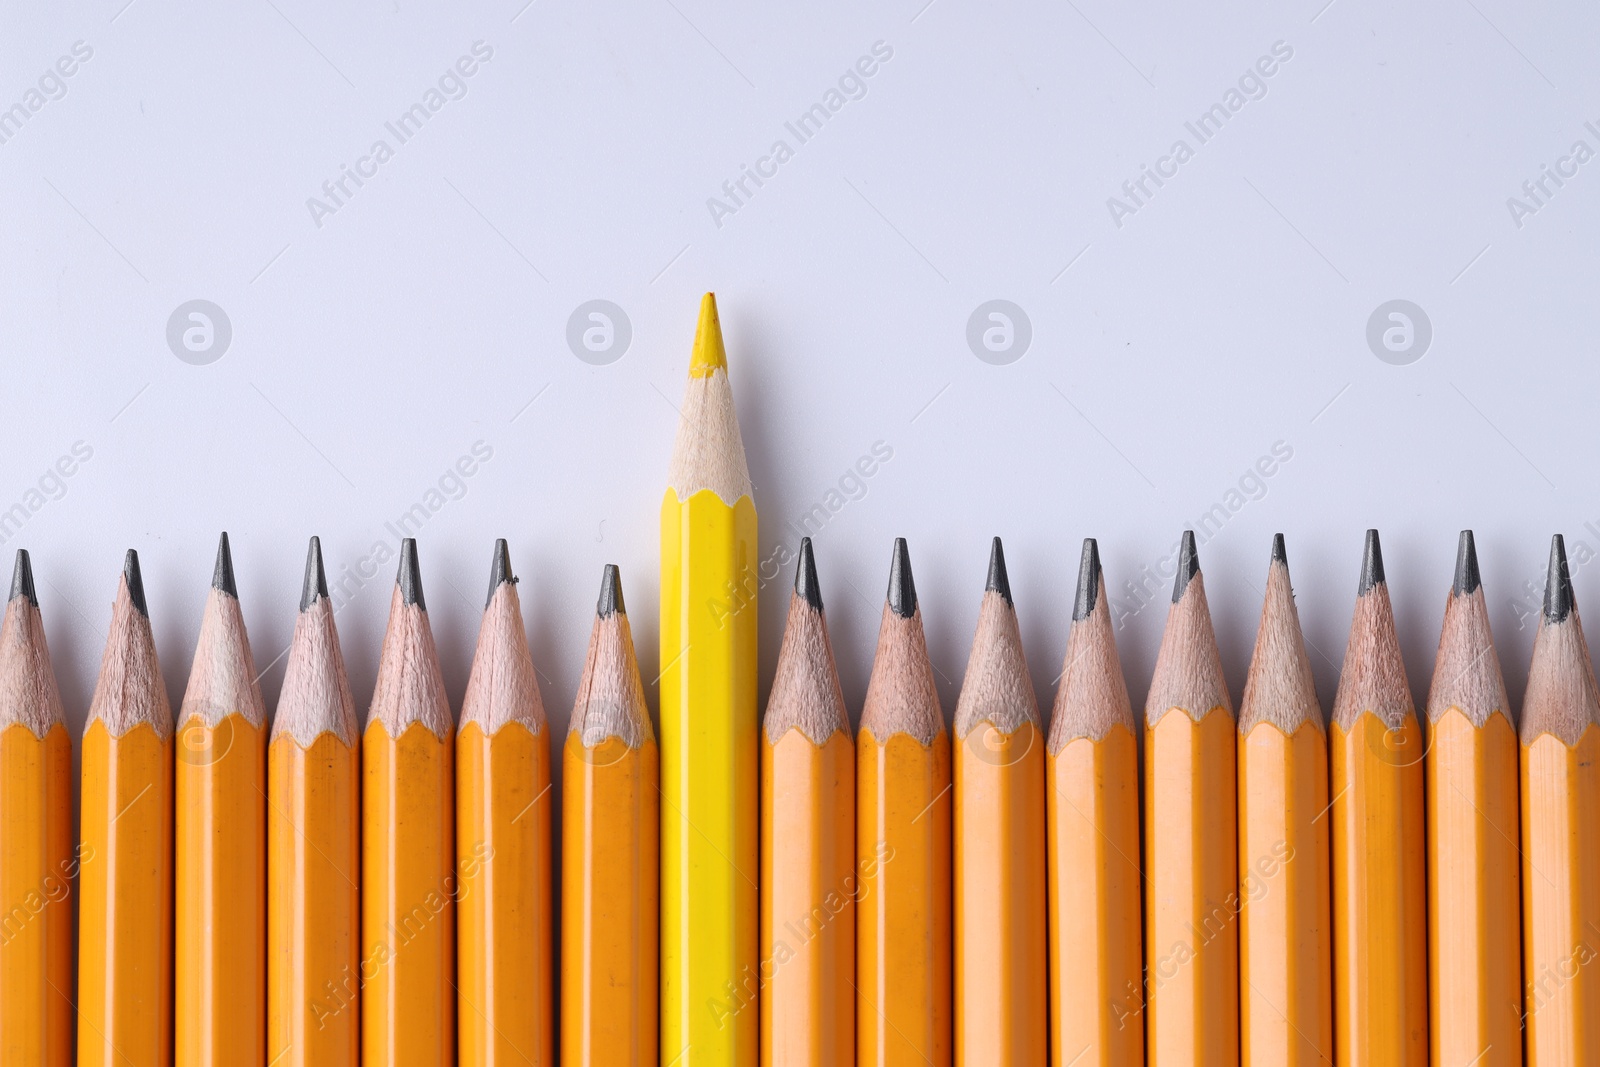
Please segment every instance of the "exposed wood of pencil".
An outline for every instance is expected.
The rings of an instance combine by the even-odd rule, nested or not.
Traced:
[[[552,946],[551,791],[548,732],[505,539],[495,545],[488,600],[483,616],[456,739],[456,863],[460,886],[457,914],[458,1056],[463,1063],[547,1064],[554,1049]]]
[[[619,1067],[657,1067],[659,1035],[659,760],[616,566],[606,566],[600,597],[563,754],[563,803],[561,1047],[565,1065],[613,1064]]]
[[[175,766],[176,834],[175,1034],[177,1067],[210,1067],[217,1064],[259,1065],[265,1063],[266,951],[266,755],[265,712],[237,595],[227,535],[222,535],[185,697],[179,711]]]
[[[1600,949],[1594,930],[1600,926],[1600,825],[1594,815],[1600,808],[1600,697],[1571,584],[1562,540],[1553,538],[1543,613],[1536,638],[1522,710],[1521,749],[1521,818],[1525,1040],[1529,1067],[1600,1062],[1600,976],[1594,972]]]
[[[268,751],[268,945],[267,1054],[270,1067],[354,1067],[360,1057],[360,763],[356,714],[336,631],[318,540],[311,538],[304,582]]]
[[[1369,531],[1353,618],[1330,729],[1332,810],[1333,940],[1335,988],[1335,1045],[1339,1067],[1418,1067],[1428,1061],[1426,862],[1422,736],[1415,714],[1398,643],[1376,531]]]
[[[1274,541],[1262,613],[1240,712],[1238,754],[1241,1011],[1241,1062],[1247,1067],[1308,1067],[1333,1061],[1329,866],[1327,741],[1293,595],[1281,534]]]
[[[1428,851],[1430,1038],[1434,1063],[1476,1062],[1481,1067],[1518,1067],[1522,1061],[1518,743],[1492,635],[1471,532],[1462,531],[1455,580],[1448,598],[1427,708],[1428,736],[1425,777]]]
[[[129,551],[114,606],[107,643],[83,741],[82,760],[77,1062],[82,1067],[168,1067],[172,1059],[173,901],[173,718],[157,662],[136,554]]]
[[[73,1026],[73,888],[79,868],[72,828],[71,747],[36,596],[28,552],[18,550],[12,586],[0,627],[0,899],[8,910],[0,919],[0,1029],[6,1061],[42,1067],[67,1067],[71,1063]]]
[[[1048,1053],[1047,938],[1045,840],[1044,743],[1037,700],[1027,668],[999,537],[993,540],[986,589],[954,719],[954,897],[955,1037],[957,1062],[1045,1063]]]
[[[1052,714],[1047,759],[1047,849],[1052,1067],[1111,1067],[1144,1061],[1138,762],[1133,717],[1119,661],[1095,541],[1086,538],[1063,668]]]
[[[949,1067],[952,1051],[951,754],[927,650],[905,542],[896,540],[889,590],[857,740],[857,792],[856,875],[860,889],[857,911],[857,1062],[860,1067],[882,1067],[910,1063]]]
[[[1173,599],[1146,706],[1145,763],[1145,925],[1147,1062],[1154,1067],[1190,1064],[1199,1067],[1237,1063],[1239,1054],[1236,820],[1236,732],[1191,531],[1184,532]]]
[[[778,665],[765,716],[762,750],[762,959],[772,961],[761,992],[762,1063],[768,1067],[823,1067],[852,1061],[855,1041],[855,765],[848,717],[829,640],[810,540],[803,539]]]
[[[405,539],[363,745],[362,1000],[363,1063],[373,1066],[402,1063],[447,1065],[455,1062],[455,867],[452,721],[426,612],[414,541]]]

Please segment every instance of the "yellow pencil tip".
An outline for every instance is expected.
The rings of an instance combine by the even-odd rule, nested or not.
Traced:
[[[691,357],[689,372],[691,377],[709,377],[718,367],[726,370],[727,361],[715,297],[713,293],[707,292],[702,299],[698,324]]]

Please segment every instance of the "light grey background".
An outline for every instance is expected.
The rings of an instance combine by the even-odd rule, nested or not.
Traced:
[[[717,290],[768,554],[877,442],[893,453],[817,533],[818,560],[847,701],[858,712],[870,667],[892,536],[908,536],[947,713],[955,701],[976,616],[990,535],[1004,535],[1031,669],[1047,707],[1062,654],[1081,537],[1100,537],[1130,690],[1141,704],[1162,630],[1172,545],[1218,503],[1201,557],[1235,699],[1247,670],[1271,532],[1284,530],[1323,703],[1332,703],[1365,526],[1381,527],[1410,676],[1423,701],[1459,528],[1475,527],[1507,681],[1521,693],[1549,533],[1569,534],[1582,607],[1597,605],[1600,504],[1594,450],[1594,291],[1600,160],[1531,201],[1520,187],[1600,137],[1594,61],[1600,16],[1570,6],[1463,0],[1395,9],[1365,0],[1140,9],[1096,0],[997,7],[956,0],[776,9],[681,0],[591,5],[549,0],[426,7],[249,0],[219,8],[157,0],[11,7],[0,17],[0,108],[19,104],[0,150],[0,358],[7,401],[0,425],[0,508],[25,505],[2,547],[32,549],[55,663],[75,729],[91,696],[123,548],[137,546],[173,704],[181,698],[219,529],[231,531],[241,595],[269,708],[280,686],[308,534],[322,535],[332,580],[348,582],[338,621],[359,704],[370,695],[394,567],[388,528],[478,442],[493,453],[420,530],[424,583],[453,702],[464,692],[494,536],[510,538],[554,737],[565,736],[603,562],[620,563],[647,684],[657,673],[657,515],[700,292]],[[1422,308],[1434,335],[1420,361],[1392,366],[1368,348],[1368,317],[1397,298]],[[192,366],[168,348],[168,316],[197,298],[223,308],[233,339],[219,360]],[[623,308],[633,336],[621,359],[595,366],[568,348],[568,317],[596,298]],[[1022,308],[1033,336],[1020,360],[993,366],[968,347],[968,317],[997,298]],[[388,127],[476,48],[492,51],[403,145]],[[394,153],[330,214],[307,206],[382,139]],[[776,658],[787,576],[762,591],[763,694]],[[1121,190],[1183,139],[1194,155],[1137,203]],[[735,205],[722,190],[781,140],[793,155]],[[93,452],[69,479],[39,480],[78,441]],[[785,124],[837,100],[821,130],[803,144]],[[1186,126],[1220,102],[1228,119],[1204,144]],[[875,48],[893,53],[860,82],[840,79]],[[1292,454],[1257,483],[1249,473],[1274,447]]]

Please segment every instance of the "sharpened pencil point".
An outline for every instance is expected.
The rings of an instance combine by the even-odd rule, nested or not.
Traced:
[[[890,579],[887,596],[888,605],[895,615],[901,618],[911,618],[917,610],[917,598],[906,538],[895,538],[893,549]]]
[[[1101,580],[1101,568],[1096,540],[1092,538],[1085,538],[1083,544],[1077,588],[1072,617],[1074,621],[1081,621],[1089,617],[1094,610],[1099,596]]]
[[[1366,595],[1377,585],[1386,582],[1378,530],[1369,528],[1365,536],[1363,558],[1360,578],[1358,586],[1358,596]]]
[[[237,593],[228,534],[224,531],[220,536],[212,581],[213,588],[237,599]]]
[[[1005,563],[1001,539],[997,536],[993,538],[985,589],[999,594],[1009,606],[1014,606]]]
[[[603,572],[602,585],[597,605],[597,615],[602,618],[617,614],[626,614],[618,566],[614,564],[605,564]]]
[[[697,329],[692,351],[689,372],[691,377],[708,377],[717,369],[726,369],[727,365],[724,343],[716,301],[714,293],[707,292],[702,299]]]
[[[823,606],[811,539],[804,536],[801,542],[793,592],[804,599],[810,607],[818,611],[823,610]]]
[[[1281,533],[1276,533],[1273,537],[1270,562],[1287,564],[1286,547],[1284,535]]]
[[[313,535],[309,541],[307,558],[304,573],[299,610],[303,612],[309,609],[319,597],[325,598],[329,596],[319,538]]]
[[[14,573],[9,599],[13,600],[20,596],[25,596],[33,607],[38,607],[38,603],[31,566],[31,560],[27,550],[19,549],[16,554]]]
[[[491,576],[485,604],[486,608],[493,599],[496,592],[502,584],[515,584],[518,580],[513,573],[509,556],[508,542],[504,537],[496,540],[491,568]]]
[[[1574,598],[1563,535],[1557,534],[1552,537],[1543,609],[1545,620],[1552,623],[1563,622],[1572,614]]]
[[[148,619],[148,613],[137,550],[129,549],[125,557],[124,572],[124,579],[132,605],[138,613]]]
[[[1452,594],[1456,596],[1469,596],[1481,586],[1481,579],[1472,530],[1462,530],[1460,536]]]
[[[1179,559],[1172,596],[1172,603],[1179,603],[1193,578],[1201,570],[1198,561],[1196,542],[1193,530],[1185,530],[1181,538]]]
[[[406,537],[402,542],[400,563],[397,578],[397,584],[401,592],[403,604],[416,606],[426,612],[426,608],[420,576],[420,568],[415,539]]]

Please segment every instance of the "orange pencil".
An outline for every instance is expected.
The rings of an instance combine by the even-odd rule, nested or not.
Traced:
[[[1044,1065],[1048,1055],[1047,939],[1045,842],[1044,747],[1037,699],[1027,670],[1000,539],[994,538],[979,619],[954,719],[954,859],[955,1057],[958,1064]]]

